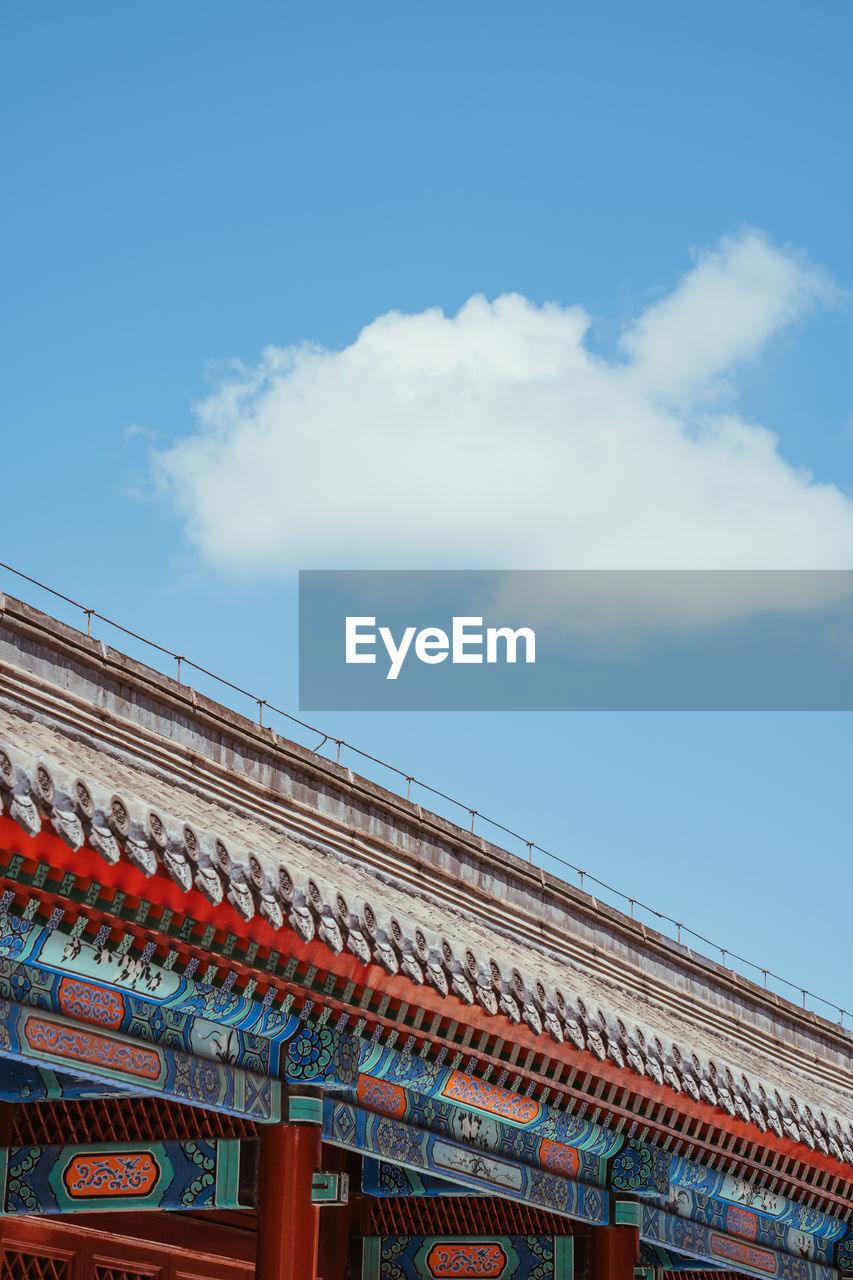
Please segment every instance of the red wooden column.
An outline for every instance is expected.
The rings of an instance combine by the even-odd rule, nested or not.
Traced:
[[[590,1234],[590,1280],[633,1280],[635,1266],[639,1260],[639,1233],[641,1206],[636,1202],[617,1200],[614,1205],[613,1226],[592,1227]]]
[[[349,1198],[343,1206],[323,1207],[321,1218],[321,1227],[318,1249],[318,1276],[323,1280],[345,1280],[350,1237],[356,1200]],[[346,1174],[348,1162],[346,1153],[339,1148],[327,1147],[323,1151],[322,1161],[324,1171]]]
[[[259,1215],[256,1262],[256,1280],[316,1280],[319,1209],[312,1204],[312,1177],[320,1167],[322,1128],[322,1098],[315,1095],[291,1094],[288,1099],[288,1122],[277,1125],[263,1126],[261,1130],[258,1200]]]

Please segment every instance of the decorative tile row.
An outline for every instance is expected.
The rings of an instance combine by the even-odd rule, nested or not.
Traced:
[[[149,878],[162,868],[185,892],[196,887],[214,906],[227,900],[246,921],[260,913],[274,929],[291,928],[305,943],[319,937],[335,954],[347,949],[361,964],[379,963],[389,974],[402,974],[416,985],[429,984],[444,997],[451,993],[468,1005],[478,1004],[488,1015],[504,1015],[513,1025],[523,1022],[534,1032],[591,1054],[742,1120],[853,1165],[853,1127],[750,1079],[722,1063],[699,1059],[696,1054],[586,1004],[580,996],[556,987],[548,990],[536,976],[524,973],[504,953],[480,954],[462,940],[432,934],[416,922],[388,913],[377,900],[348,901],[341,889],[317,876],[301,875],[284,860],[271,871],[269,861],[250,850],[230,848],[218,834],[194,828],[173,815],[152,810],[139,798],[113,793],[47,759],[34,757],[0,742],[0,801],[11,818],[33,837],[47,824],[74,850],[87,844],[111,865],[125,857]]]

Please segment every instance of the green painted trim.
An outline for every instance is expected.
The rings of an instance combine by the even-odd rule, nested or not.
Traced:
[[[362,1269],[362,1280],[379,1280],[380,1274],[380,1237],[364,1237],[363,1242]]]
[[[220,1208],[237,1208],[239,1203],[240,1139],[219,1139],[217,1144],[216,1180],[215,1187],[215,1207]]]
[[[36,1066],[36,1070],[38,1071],[45,1086],[46,1092],[45,1096],[47,1100],[60,1099],[64,1098],[64,1091],[62,1086],[54,1071],[45,1066],[40,1067]]]
[[[281,1081],[276,1079],[271,1079],[270,1084],[270,1114],[269,1121],[264,1121],[264,1123],[280,1123],[283,1118],[283,1087]]]
[[[348,1203],[349,1183],[349,1178],[346,1173],[332,1172],[314,1172],[312,1179],[311,1204],[341,1206]]]
[[[629,1226],[639,1230],[642,1225],[642,1207],[640,1203],[635,1201],[626,1201],[616,1200],[614,1208],[614,1224],[618,1226]]]
[[[573,1280],[573,1237],[569,1236],[554,1237],[554,1280]]]
[[[288,1120],[292,1123],[313,1124],[321,1126],[323,1122],[323,1105],[322,1098],[302,1095],[291,1095],[288,1099]]]

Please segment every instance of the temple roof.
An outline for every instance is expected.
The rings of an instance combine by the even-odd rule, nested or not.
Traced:
[[[672,1098],[683,1097],[853,1166],[850,1096],[851,1035],[838,1026],[800,1009],[540,869],[258,725],[26,606],[6,598],[0,630],[0,798],[5,812],[31,836],[48,826],[73,849],[88,845],[110,864],[126,859],[146,875],[167,874],[184,891],[198,890],[213,904],[229,902],[245,921],[261,915],[273,929],[321,941],[331,958],[344,954],[410,982],[413,1004],[424,986],[504,1026],[521,1024],[544,1043],[588,1052],[619,1079],[642,1079]],[[702,876],[686,859],[685,874]]]

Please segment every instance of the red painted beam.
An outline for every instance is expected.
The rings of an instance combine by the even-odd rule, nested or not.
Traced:
[[[73,1215],[53,1216],[47,1215],[25,1220],[55,1225],[57,1229],[76,1229],[99,1233],[114,1240],[121,1238],[136,1239],[164,1250],[178,1250],[199,1256],[212,1256],[254,1267],[256,1251],[256,1215],[254,1211],[204,1211],[197,1216],[187,1212],[140,1210],[103,1213],[87,1212]]]

